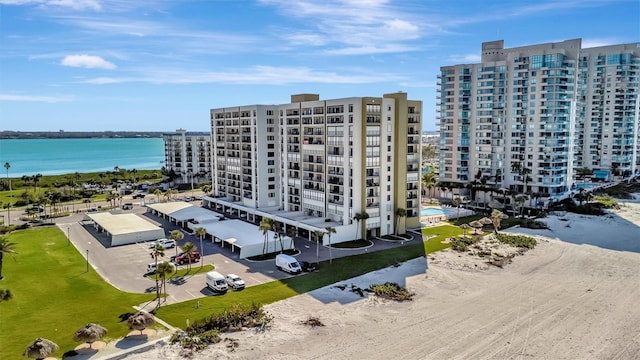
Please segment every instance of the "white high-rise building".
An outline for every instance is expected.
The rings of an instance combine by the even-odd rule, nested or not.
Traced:
[[[172,179],[173,182],[181,184],[193,184],[194,186],[202,182],[209,182],[211,178],[211,137],[210,133],[204,132],[188,132],[183,129],[179,129],[174,133],[165,133],[162,135],[165,147],[165,152],[164,175]]]
[[[406,93],[399,92],[376,97],[358,97],[328,100],[321,100],[317,94],[300,94],[291,96],[291,103],[279,105],[256,105],[211,109],[211,130],[213,153],[213,198],[205,198],[205,205],[256,222],[265,216],[274,219],[282,232],[293,232],[311,238],[314,231],[324,231],[326,227],[335,228],[330,241],[335,242],[393,234],[398,226],[401,233],[407,227],[419,227],[420,205],[420,165],[421,101],[408,100]],[[398,209],[405,209],[406,216],[397,217]]]
[[[443,66],[439,75],[440,181],[461,184],[473,183],[503,188],[522,193],[562,196],[575,189],[577,169],[590,168],[596,178],[610,179],[612,175],[631,176],[640,170],[640,132],[639,111],[640,43],[625,44],[582,49],[580,38],[561,42],[525,46],[505,49],[502,40],[482,43],[481,63]]]

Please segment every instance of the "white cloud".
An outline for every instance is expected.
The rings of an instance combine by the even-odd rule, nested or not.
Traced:
[[[361,71],[350,69],[348,76],[331,71],[319,71],[303,67],[279,67],[259,65],[244,69],[225,72],[197,71],[179,71],[167,69],[143,69],[148,72],[137,77],[100,77],[85,80],[81,83],[100,84],[129,83],[136,82],[158,84],[199,84],[208,83],[277,85],[303,83],[330,84],[363,84],[390,81],[398,81],[404,78],[387,72],[381,73],[377,72],[365,73]]]
[[[0,4],[5,5],[27,5],[50,6],[71,8],[75,10],[82,10],[86,9],[95,10],[101,10],[102,8],[100,2],[97,0],[0,0]]]
[[[0,101],[4,101],[27,102],[46,102],[51,103],[71,101],[73,98],[66,96],[45,96],[23,95],[0,94]]]
[[[301,40],[313,40],[305,44],[311,46],[322,46],[335,49],[324,51],[327,53],[345,55],[386,53],[400,51],[414,51],[418,47],[404,46],[406,42],[421,38],[421,28],[418,24],[423,22],[401,6],[393,6],[388,0],[327,0],[320,2],[305,0],[261,0],[262,4],[274,7],[289,18],[298,18],[311,28],[301,30],[297,28],[284,28],[277,31],[286,40],[290,41],[292,45],[298,45]]]
[[[101,58],[102,57],[83,54],[81,55],[68,55],[61,61],[61,65],[65,66],[74,67],[94,68],[111,69],[115,69],[116,65]]]

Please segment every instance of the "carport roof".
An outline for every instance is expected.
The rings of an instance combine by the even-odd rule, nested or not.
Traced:
[[[120,235],[134,232],[149,231],[160,229],[161,228],[135,214],[126,213],[122,214],[114,214],[107,212],[102,212],[100,213],[86,214],[93,221],[97,223],[109,233],[113,235]]]
[[[232,243],[236,246],[241,248],[244,246],[255,244],[262,244],[264,240],[264,236],[257,226],[245,222],[240,220],[226,220],[222,221],[203,224],[201,225],[208,231],[206,232],[228,243]],[[273,232],[269,231],[268,239],[273,239]]]
[[[206,219],[208,220],[220,217],[215,212],[184,202],[168,202],[170,203],[149,204],[148,207],[173,218],[178,221],[185,221],[195,219]]]

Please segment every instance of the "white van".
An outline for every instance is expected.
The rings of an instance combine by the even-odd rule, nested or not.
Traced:
[[[221,274],[215,271],[211,271],[206,274],[206,286],[215,292],[220,292],[224,293],[228,290],[228,286],[225,277]]]
[[[277,254],[276,257],[276,267],[281,270],[293,274],[297,274],[302,272],[302,268],[295,257],[284,254]]]

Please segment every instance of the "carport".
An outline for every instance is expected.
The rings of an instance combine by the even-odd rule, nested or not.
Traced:
[[[93,223],[95,228],[99,231],[105,231],[110,235],[111,241],[111,246],[116,246],[159,239],[164,237],[164,230],[137,215],[128,213],[114,214],[106,212],[100,213],[87,213],[86,218],[90,219]]]
[[[223,248],[225,243],[231,246],[234,252],[238,249],[240,258],[246,258],[263,254],[264,240],[264,234],[260,231],[258,226],[253,225],[240,220],[226,220],[222,221],[216,221],[199,224],[199,227],[205,228],[208,234],[211,235],[214,241],[218,240],[222,242]],[[285,250],[294,249],[294,243],[292,238],[287,236],[282,236],[281,242],[274,231],[269,231],[267,237],[268,239],[266,252],[269,253]]]
[[[202,208],[186,202],[181,202],[174,202],[151,204],[146,205],[154,214],[164,218],[169,218],[169,220],[178,224],[183,228],[188,229],[188,222],[193,220],[200,219],[196,221],[208,221],[218,219],[221,217],[210,210]]]

